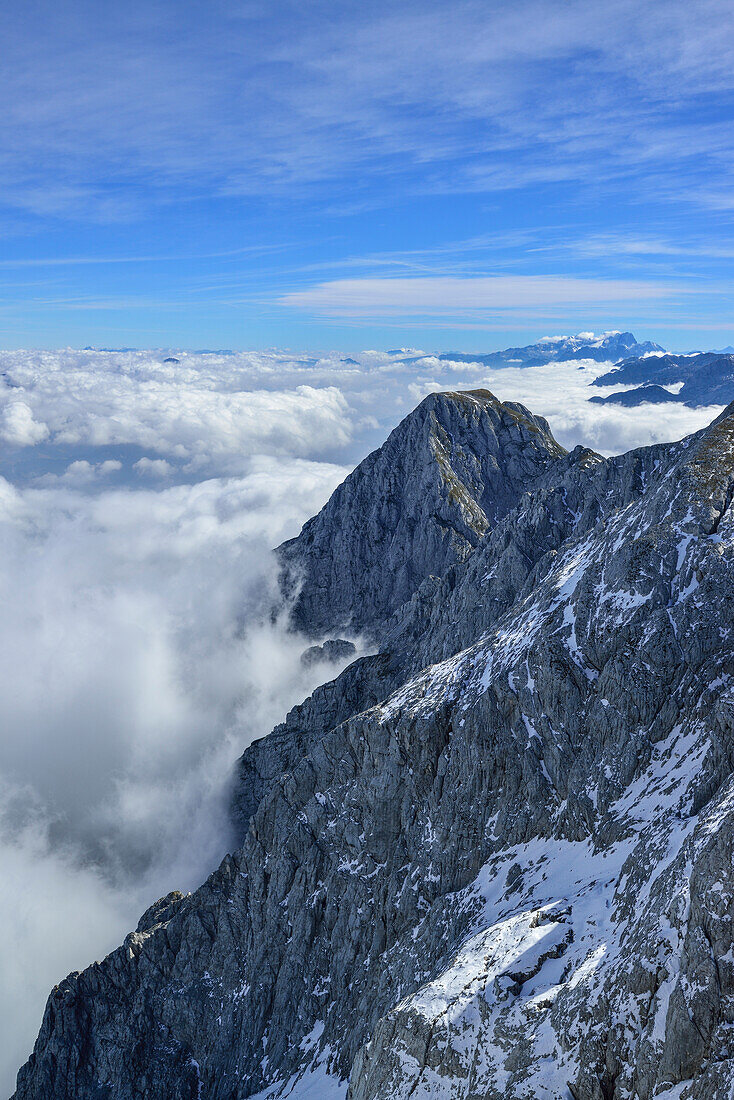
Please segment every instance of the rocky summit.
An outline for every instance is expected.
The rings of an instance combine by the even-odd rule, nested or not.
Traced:
[[[313,645],[362,633],[373,649],[291,712],[273,734],[249,747],[239,762],[233,807],[240,843],[196,893],[169,895],[150,907],[119,949],[52,990],[34,1052],[18,1076],[16,1100],[277,1100],[654,1100],[730,1100],[734,1082],[734,404],[696,436],[607,459],[581,448],[564,453],[543,420],[481,391],[430,396],[338,489],[323,511],[278,552],[295,625]]]
[[[431,395],[393,431],[384,445],[366,458],[338,488],[319,514],[306,523],[300,535],[278,549],[286,591],[297,593],[292,614],[295,626],[311,635],[347,628],[379,635],[380,624],[411,597],[426,576],[442,573],[452,564],[466,560],[490,529],[518,504],[519,499],[565,452],[552,437],[548,423],[519,404],[500,402],[486,390]]]

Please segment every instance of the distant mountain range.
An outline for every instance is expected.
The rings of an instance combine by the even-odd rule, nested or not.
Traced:
[[[544,337],[532,344],[479,354],[448,352],[439,356],[440,360],[482,364],[490,368],[531,367],[572,360],[589,360],[614,363],[614,368],[590,382],[595,386],[627,385],[636,387],[605,397],[595,396],[589,400],[597,404],[611,404],[630,407],[651,403],[678,403],[693,407],[728,404],[734,397],[734,348],[729,347],[715,351],[674,354],[652,341],[639,342],[631,331],[610,331],[599,334],[589,332],[553,337]],[[679,387],[677,392],[670,392],[673,386]]]
[[[660,345],[650,341],[638,342],[632,332],[609,331],[599,334],[584,332],[573,335],[542,338],[535,343],[522,347],[514,347],[483,354],[474,354],[451,352],[441,355],[439,359],[460,362],[476,362],[495,367],[512,366],[532,367],[555,361],[590,359],[599,362],[614,362],[634,356],[639,357],[652,353],[661,353],[666,350]]]
[[[631,407],[645,403],[665,401],[677,402],[693,407],[727,404],[734,396],[734,354],[707,352],[685,355],[667,354],[630,357],[592,382],[596,386],[606,386],[618,384],[635,385],[636,389],[614,394],[606,398],[590,398],[596,403],[613,403]],[[675,394],[661,388],[683,383],[679,391]],[[661,389],[667,396],[662,398]]]

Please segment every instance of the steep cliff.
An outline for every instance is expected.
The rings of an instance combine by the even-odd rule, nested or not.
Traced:
[[[426,575],[443,573],[449,565],[463,561],[494,526],[565,452],[553,438],[547,422],[516,403],[502,403],[486,390],[430,395],[394,429],[385,444],[362,461],[342,484],[317,516],[307,522],[299,536],[278,548],[286,591],[297,593],[292,613],[294,625],[310,635],[345,630],[378,635],[383,622],[409,598]]]

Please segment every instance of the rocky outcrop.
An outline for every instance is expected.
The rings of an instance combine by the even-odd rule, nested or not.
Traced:
[[[356,646],[350,641],[343,639],[328,639],[322,644],[308,647],[301,655],[301,664],[307,668],[324,664],[342,662],[356,655]]]
[[[296,595],[291,617],[296,628],[315,637],[346,630],[376,636],[384,622],[410,597],[424,578],[465,560],[494,526],[565,452],[552,437],[547,422],[514,403],[501,403],[487,390],[430,395],[393,431],[384,445],[366,458],[340,486],[319,514],[307,523],[298,537],[279,547],[285,592]]]
[[[726,1100],[734,1086],[734,514],[734,405],[708,429],[688,439],[606,460],[587,451],[549,457],[543,472],[507,513],[495,515],[469,556],[422,580],[382,628],[380,652],[355,662],[293,712],[271,736],[250,747],[240,763],[238,813],[242,844],[194,895],[169,895],[150,909],[119,950],[52,991],[34,1054],[19,1075],[16,1099],[277,1098],[525,1100]]]

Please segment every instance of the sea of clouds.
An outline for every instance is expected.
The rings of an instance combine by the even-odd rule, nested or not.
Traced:
[[[429,391],[488,386],[502,399],[518,400],[549,419],[558,441],[569,447],[581,441],[607,454],[681,436],[708,423],[720,410],[665,405],[627,409],[589,404],[591,380],[609,366],[587,362],[494,370],[411,351],[308,357],[277,351],[264,353],[68,352],[0,352],[0,831],[0,985],[14,1010],[0,1037],[0,1088],[12,1093],[15,1073],[30,1051],[51,985],[116,946],[148,904],[171,889],[193,890],[233,843],[226,810],[233,762],[251,740],[267,733],[287,709],[342,666],[304,669],[299,657],[307,641],[286,630],[284,607],[272,618],[278,592],[271,548],[296,533],[355,464]]]

